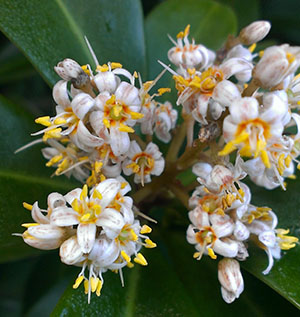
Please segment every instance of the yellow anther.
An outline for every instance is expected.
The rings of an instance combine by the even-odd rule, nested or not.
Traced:
[[[91,277],[90,281],[91,287],[91,291],[94,292],[96,291],[98,285],[99,279],[100,278]]]
[[[116,99],[115,95],[112,95],[111,98],[106,101],[106,104],[109,105],[114,104]]]
[[[40,224],[38,223],[26,223],[22,224],[22,227],[29,228],[30,227],[37,226]]]
[[[42,116],[44,117],[40,117],[36,119],[35,118],[35,123],[43,125],[47,127],[51,126],[50,117],[51,116]]]
[[[182,32],[180,32],[177,34],[177,38],[183,38],[184,36],[184,32],[180,31]]]
[[[24,202],[23,203],[23,207],[28,210],[31,211],[33,207],[31,204]]]
[[[57,118],[54,120],[54,124],[57,125],[59,125],[67,123],[67,121],[63,118],[59,118],[61,117]]]
[[[102,183],[105,179],[106,181],[106,178],[102,173],[100,176],[100,180]]]
[[[146,246],[144,247],[149,248],[155,248],[157,246],[156,243],[155,243],[151,240],[147,238],[146,240],[145,238]]]
[[[159,88],[158,91],[158,93],[160,96],[164,94],[164,93],[171,92],[171,88]]]
[[[96,174],[97,173],[101,173],[100,172],[103,166],[103,162],[101,161],[96,161],[94,165],[95,169]]]
[[[240,155],[242,156],[251,157],[252,155],[251,146],[249,145],[245,145],[240,151]]]
[[[110,65],[112,70],[113,69],[118,68],[122,68],[122,64],[120,63],[115,62],[111,62]]]
[[[192,68],[188,68],[187,70],[190,76],[193,76],[195,74],[196,70],[195,68],[190,69]]]
[[[90,76],[91,76],[90,69],[89,71],[88,65],[82,65],[81,67],[86,74]]]
[[[225,213],[223,209],[221,208],[217,208],[215,212],[216,212],[216,214],[223,216],[225,215]]]
[[[127,267],[132,268],[134,267],[134,264],[131,262],[127,262]]]
[[[285,164],[287,168],[289,167],[292,161],[292,159],[290,155],[288,155],[285,159]]]
[[[86,184],[83,186],[83,188],[80,195],[80,200],[82,200],[87,197],[88,188]]]
[[[104,124],[106,128],[110,128],[110,121],[106,118],[103,119],[103,124]]]
[[[138,239],[138,237],[132,228],[130,231],[131,237],[133,241],[137,241]]]
[[[149,265],[148,264],[144,256],[140,253],[139,252],[135,258],[134,257],[134,262],[136,262],[138,264],[145,266]]]
[[[200,252],[196,252],[193,254],[193,258],[195,258],[195,259],[200,257],[201,253]]]
[[[76,198],[72,201],[71,205],[74,211],[75,210],[77,212],[81,211],[80,210],[80,206],[77,198]]]
[[[100,199],[100,201],[103,197],[101,193],[96,189],[93,191],[93,198],[96,199]]]
[[[136,71],[134,71],[133,76],[136,78],[138,78],[138,75]]]
[[[140,119],[144,117],[144,114],[136,112],[131,111],[130,113],[131,119],[136,120]]]
[[[129,184],[126,182],[122,182],[121,185],[121,189],[123,189]]]
[[[271,168],[271,166],[267,152],[265,150],[261,152],[261,158],[264,164],[267,168]]]
[[[184,37],[188,35],[190,30],[190,24],[188,24],[185,29],[183,34],[184,36]]]
[[[101,72],[105,72],[109,70],[109,67],[105,64],[101,65],[98,65],[96,69],[96,70]]]
[[[152,228],[147,225],[143,225],[141,228],[140,233],[143,234],[151,233],[152,232]]]
[[[60,138],[61,136],[61,134],[60,134],[62,130],[61,128],[56,128],[45,132],[43,137],[43,141],[47,141],[50,138]]]
[[[246,83],[243,85],[243,89],[246,89],[249,85]]]
[[[88,294],[89,290],[89,281],[85,279],[84,282],[84,288],[85,294]]]
[[[63,155],[61,154],[59,155],[57,155],[51,158],[46,164],[47,167],[49,167],[59,162],[63,157]]]
[[[255,44],[257,43],[253,43],[248,49],[250,53],[253,53],[257,45]]]
[[[73,289],[77,289],[80,285],[84,279],[84,277],[85,276],[82,275],[78,276],[74,284],[73,285]]]
[[[216,259],[217,257],[214,252],[212,248],[208,248],[208,254],[212,259]]]
[[[103,284],[101,280],[99,278],[96,291],[96,295],[99,297],[101,295],[101,291]]]
[[[125,125],[126,124],[120,123],[119,126],[119,131],[124,132],[130,133],[134,133],[135,132],[134,129],[130,127]]]
[[[295,57],[292,53],[287,52],[286,55],[286,57],[289,63],[290,64],[294,62],[296,58]]]
[[[224,150],[219,151],[218,154],[220,156],[225,156],[229,154],[237,149],[235,145],[231,142],[228,142],[223,149]]]
[[[80,219],[80,221],[84,222],[89,220],[91,216],[91,214],[89,213],[87,213],[83,215]]]
[[[264,50],[261,50],[258,55],[259,55],[260,59],[264,54]]]
[[[102,209],[100,205],[96,204],[97,205],[93,205],[91,208],[95,213],[97,216],[101,213]]]
[[[294,180],[297,178],[296,175],[292,174],[292,175],[287,176],[287,178]]]
[[[131,262],[131,259],[127,253],[123,250],[121,251],[121,255],[123,258],[127,263]]]
[[[260,139],[259,138],[256,145],[256,149],[254,154],[254,158],[257,158],[260,152],[264,150],[266,146],[266,142],[264,140]]]

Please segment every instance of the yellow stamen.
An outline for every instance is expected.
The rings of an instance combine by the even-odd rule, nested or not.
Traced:
[[[108,119],[104,118],[103,120],[103,124],[104,124],[106,128],[110,128],[110,121]]]
[[[133,76],[136,78],[138,78],[138,75],[136,71],[134,71]]]
[[[190,24],[188,24],[185,29],[183,34],[184,36],[184,37],[188,35],[190,30]]]
[[[110,67],[111,65],[111,69],[120,68],[122,68],[122,64],[115,62],[111,62]]]
[[[97,66],[96,70],[101,72],[105,72],[109,70],[109,67],[105,64],[101,65],[103,66],[99,65]]]
[[[267,152],[265,150],[261,152],[261,158],[264,164],[267,168],[271,168],[271,166]]]
[[[119,126],[119,131],[124,132],[133,133],[135,132],[133,128],[130,127],[125,125],[126,124],[120,123]]]
[[[254,53],[253,52],[255,49],[257,45],[255,44],[257,43],[253,43],[248,49],[250,53]]]
[[[87,197],[88,188],[86,184],[83,186],[83,188],[80,195],[80,200],[85,200],[83,199]]]
[[[33,207],[31,204],[24,202],[23,203],[23,207],[28,210],[31,211]]]
[[[264,54],[264,50],[261,50],[259,53],[259,57],[261,58]]]
[[[140,119],[144,117],[144,114],[136,112],[131,111],[130,113],[131,119],[136,120]]]
[[[91,75],[90,71],[88,67],[88,65],[82,65],[81,67],[86,74],[90,76]]]
[[[80,209],[80,206],[77,198],[76,198],[72,201],[71,205],[73,209],[74,210],[79,213]]]
[[[85,276],[82,275],[78,276],[74,284],[73,285],[73,289],[77,289],[80,285],[84,279],[84,277]]]
[[[152,229],[152,228],[147,225],[143,225],[141,228],[140,233],[143,234],[151,233]]]
[[[38,226],[40,224],[38,223],[25,223],[20,226],[27,228],[35,226]]]
[[[171,90],[171,88],[160,88],[159,87],[158,92],[160,96],[167,92],[170,92]]]
[[[131,262],[127,262],[127,267],[132,268],[134,267],[134,264]]]
[[[146,246],[144,247],[149,248],[155,248],[157,246],[156,243],[155,243],[151,240],[147,238],[146,240],[145,238]]]
[[[216,259],[217,257],[214,252],[212,248],[208,248],[208,254],[212,259]]]
[[[43,125],[47,127],[51,126],[50,117],[51,116],[42,116],[44,117],[40,117],[36,119],[35,118],[35,123]]]
[[[61,117],[57,118],[54,120],[54,124],[57,125],[59,125],[67,123],[67,121],[63,118],[59,118]]]
[[[47,141],[50,138],[60,138],[61,136],[60,132],[63,130],[60,128],[56,128],[54,129],[53,129],[44,133],[43,140],[43,141]]]
[[[193,254],[193,258],[195,258],[196,259],[197,257],[198,259],[201,254],[200,252],[196,252]]]
[[[131,237],[133,241],[137,241],[138,239],[138,237],[132,228],[130,231]]]
[[[134,262],[136,262],[138,264],[145,266],[149,265],[148,264],[144,256],[140,253],[139,252],[135,258],[134,257]]]
[[[59,162],[63,157],[63,155],[61,154],[59,155],[57,155],[51,158],[46,164],[47,167],[49,167]]]
[[[91,287],[91,291],[94,292],[96,291],[98,285],[99,279],[100,278],[91,277],[90,281]]]
[[[91,215],[90,213],[87,213],[83,215],[80,219],[81,222],[84,222],[90,219]]]
[[[101,193],[96,189],[95,189],[93,193],[93,198],[96,199],[96,198],[101,200],[103,197]]]
[[[123,258],[127,263],[131,262],[131,259],[127,253],[123,250],[121,251],[121,255]]]
[[[96,295],[99,297],[101,295],[101,291],[103,284],[101,280],[98,280],[97,288],[96,291]]]
[[[89,290],[89,281],[88,280],[84,280],[84,288],[85,294],[88,294]]]

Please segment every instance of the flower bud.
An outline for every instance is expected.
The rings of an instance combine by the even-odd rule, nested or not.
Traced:
[[[242,275],[241,275],[239,262],[233,259],[225,258],[218,262],[218,278],[221,285],[221,291],[223,299],[227,303],[231,303],[240,296],[244,289],[244,284]]]
[[[72,265],[81,261],[83,257],[83,253],[79,244],[77,240],[77,236],[75,235],[74,235],[63,243],[60,248],[60,252],[61,261],[66,264],[71,265]]]
[[[247,26],[240,31],[239,38],[242,44],[246,45],[250,45],[257,42],[261,41],[269,32],[271,27],[271,24],[267,21],[256,21]]]

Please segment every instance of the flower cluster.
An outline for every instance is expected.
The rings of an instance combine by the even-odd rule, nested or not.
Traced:
[[[273,46],[258,54],[254,53],[256,42],[264,38],[270,30],[270,23],[263,21],[253,23],[241,31],[238,37],[229,39],[222,51],[215,53],[201,45],[188,41],[189,26],[177,35],[177,41],[171,40],[176,45],[168,52],[169,60],[177,67],[176,71],[161,63],[173,76],[178,94],[177,104],[182,106],[189,121],[188,139],[193,140],[194,123],[199,121],[202,131],[209,130],[212,124],[217,124],[223,130],[220,139],[205,152],[207,159],[194,164],[193,171],[200,184],[195,190],[189,200],[189,218],[191,222],[187,230],[187,241],[195,246],[194,258],[200,260],[204,253],[214,260],[219,256],[225,257],[219,263],[219,278],[222,296],[227,303],[233,302],[243,292],[244,286],[238,261],[244,261],[249,256],[246,243],[250,238],[268,254],[269,264],[262,274],[269,274],[275,260],[281,257],[280,250],[287,250],[296,246],[298,238],[287,235],[290,231],[277,228],[277,216],[270,208],[254,206],[251,202],[251,193],[249,187],[240,180],[248,175],[254,183],[267,189],[272,189],[280,186],[285,190],[285,177],[294,177],[294,162],[298,163],[299,147],[300,115],[293,109],[298,109],[300,98],[298,92],[299,77],[295,73],[300,64],[300,47],[290,47],[289,45]],[[297,129],[295,134],[288,133],[286,129],[293,126]],[[235,154],[235,166],[230,163],[231,154]]]
[[[143,83],[140,74],[127,71],[121,64],[112,62],[100,65],[87,40],[87,44],[97,66],[94,71],[89,64],[81,66],[69,58],[59,63],[54,69],[61,78],[53,88],[53,98],[57,105],[55,117],[44,116],[35,120],[45,128],[33,135],[44,135],[29,145],[42,142],[47,145],[41,152],[47,160],[46,166],[55,168],[54,175],[72,176],[83,184],[83,188],[77,188],[64,195],[53,193],[48,195],[48,209],[40,209],[37,202],[32,205],[24,203],[24,207],[30,210],[34,223],[23,224],[27,229],[22,235],[25,242],[33,247],[46,250],[58,249],[62,263],[83,267],[72,287],[77,288],[82,282],[89,301],[94,291],[99,297],[103,283],[103,273],[109,270],[119,273],[123,285],[122,267],[133,267],[133,262],[147,266],[147,261],[140,251],[142,247],[153,248],[157,245],[146,235],[152,231],[148,224],[141,225],[137,217],[142,215],[149,220],[136,206],[144,199],[152,204],[160,194],[165,199],[176,197],[190,210],[188,214],[191,223],[186,232],[187,241],[195,246],[194,258],[200,260],[206,254],[213,260],[221,258],[218,265],[218,274],[223,299],[229,304],[240,296],[244,288],[239,262],[248,259],[248,241],[252,241],[267,254],[269,263],[263,273],[268,275],[276,259],[280,259],[282,250],[288,250],[296,246],[299,238],[288,235],[289,230],[279,228],[277,216],[270,207],[252,205],[250,188],[240,180],[248,176],[253,183],[269,190],[280,186],[286,191],[285,178],[295,178],[294,171],[300,151],[300,117],[298,113],[300,102],[300,79],[296,72],[300,65],[300,48],[287,45],[272,46],[256,54],[256,43],[264,38],[270,30],[270,22],[257,21],[244,28],[237,37],[229,37],[224,47],[216,52],[189,40],[190,25],[178,34],[176,41],[169,36],[174,46],[168,51],[168,59],[176,66],[175,70],[161,62],[164,69],[154,80]],[[182,123],[176,127],[178,113],[169,101],[162,103],[156,100],[171,88],[161,88],[151,94],[151,90],[167,70],[172,74],[177,92],[177,106],[181,106]],[[181,172],[190,169],[197,178],[197,185],[182,186],[177,177]],[[153,136],[165,143],[171,142],[165,157],[154,142]],[[127,195],[132,186],[135,191],[135,202]],[[196,128],[199,136],[194,139]]]

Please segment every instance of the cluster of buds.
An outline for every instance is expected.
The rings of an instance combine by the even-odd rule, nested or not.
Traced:
[[[134,206],[133,198],[125,196],[134,185],[138,200],[172,192],[190,209],[188,216],[191,222],[187,230],[187,241],[195,246],[194,258],[200,260],[204,254],[215,260],[223,256],[219,263],[218,274],[223,299],[229,304],[240,296],[244,288],[239,262],[248,259],[248,243],[250,239],[267,253],[269,263],[262,274],[269,274],[275,259],[280,259],[282,250],[288,250],[296,246],[298,238],[287,235],[289,230],[277,228],[277,215],[268,207],[251,205],[251,190],[241,180],[247,176],[257,185],[270,190],[280,186],[286,191],[285,177],[294,178],[294,166],[300,153],[299,76],[295,74],[300,64],[300,48],[287,45],[273,46],[256,54],[256,43],[264,38],[270,30],[270,22],[257,21],[244,28],[237,37],[229,37],[224,47],[216,52],[189,40],[190,25],[178,34],[176,41],[170,37],[175,46],[168,51],[169,60],[176,66],[175,70],[161,62],[165,69],[154,80],[143,83],[139,73],[132,74],[116,62],[100,65],[87,40],[87,44],[97,66],[94,72],[89,64],[81,66],[73,60],[65,59],[54,68],[61,79],[53,88],[53,97],[57,105],[55,117],[41,117],[35,120],[46,128],[32,135],[44,135],[33,143],[43,142],[47,145],[42,151],[48,166],[55,167],[54,175],[72,176],[83,183],[83,187],[75,189],[65,195],[54,193],[48,195],[48,209],[40,209],[37,202],[32,205],[24,203],[24,207],[31,210],[34,223],[24,224],[27,229],[22,235],[25,242],[34,247],[47,250],[59,248],[62,262],[83,267],[72,287],[77,288],[82,282],[89,301],[93,291],[99,296],[103,283],[102,273],[108,270],[119,272],[123,284],[122,267],[133,267],[132,261],[147,266],[147,261],[140,251],[141,247],[152,248],[157,245],[146,235],[152,231],[148,225],[141,226],[137,216],[144,215]],[[150,91],[166,71],[172,73],[178,95],[177,105],[182,107],[183,124],[175,129],[178,114],[170,102],[160,103],[154,99],[171,90],[163,87],[150,95]],[[184,188],[175,177],[190,167],[201,185]],[[166,159],[152,139],[154,133],[159,140],[166,143],[172,140]],[[196,127],[200,131],[198,138],[194,139]],[[295,133],[286,132],[289,127],[294,127]],[[123,176],[134,176],[127,181]],[[185,143],[185,151],[179,155]],[[138,87],[134,84],[138,78]]]
[[[279,259],[281,255],[280,250],[287,250],[296,246],[298,238],[287,235],[290,231],[277,228],[277,216],[269,207],[258,207],[251,204],[251,193],[249,187],[239,181],[248,175],[254,183],[267,189],[272,189],[280,186],[285,190],[286,185],[284,181],[286,177],[294,178],[294,162],[298,163],[297,158],[299,154],[300,120],[299,114],[291,109],[298,109],[300,102],[298,91],[299,76],[294,75],[300,64],[300,47],[292,47],[288,45],[272,46],[261,52],[255,53],[256,42],[262,40],[270,30],[270,24],[265,21],[257,21],[243,29],[236,38],[230,37],[222,51],[214,53],[202,45],[196,45],[194,41],[188,41],[189,26],[177,35],[177,42],[172,39],[175,47],[170,50],[168,55],[171,62],[177,67],[176,71],[161,63],[173,76],[178,94],[177,104],[182,106],[189,124],[188,143],[192,145],[195,122],[200,123],[201,131],[209,130],[214,123],[222,128],[221,137],[213,141],[209,139],[209,148],[205,152],[207,160],[202,160],[193,166],[193,171],[200,184],[195,190],[189,200],[189,218],[191,222],[187,230],[187,241],[195,246],[194,258],[200,260],[204,253],[214,260],[219,256],[224,257],[219,263],[219,278],[222,296],[227,303],[233,302],[243,291],[244,285],[238,261],[244,261],[249,255],[247,249],[247,241],[251,239],[268,254],[269,264],[262,274],[269,274],[275,259]],[[287,127],[295,126],[297,131],[294,135],[286,132]],[[229,155],[235,153],[235,165],[231,165]]]

